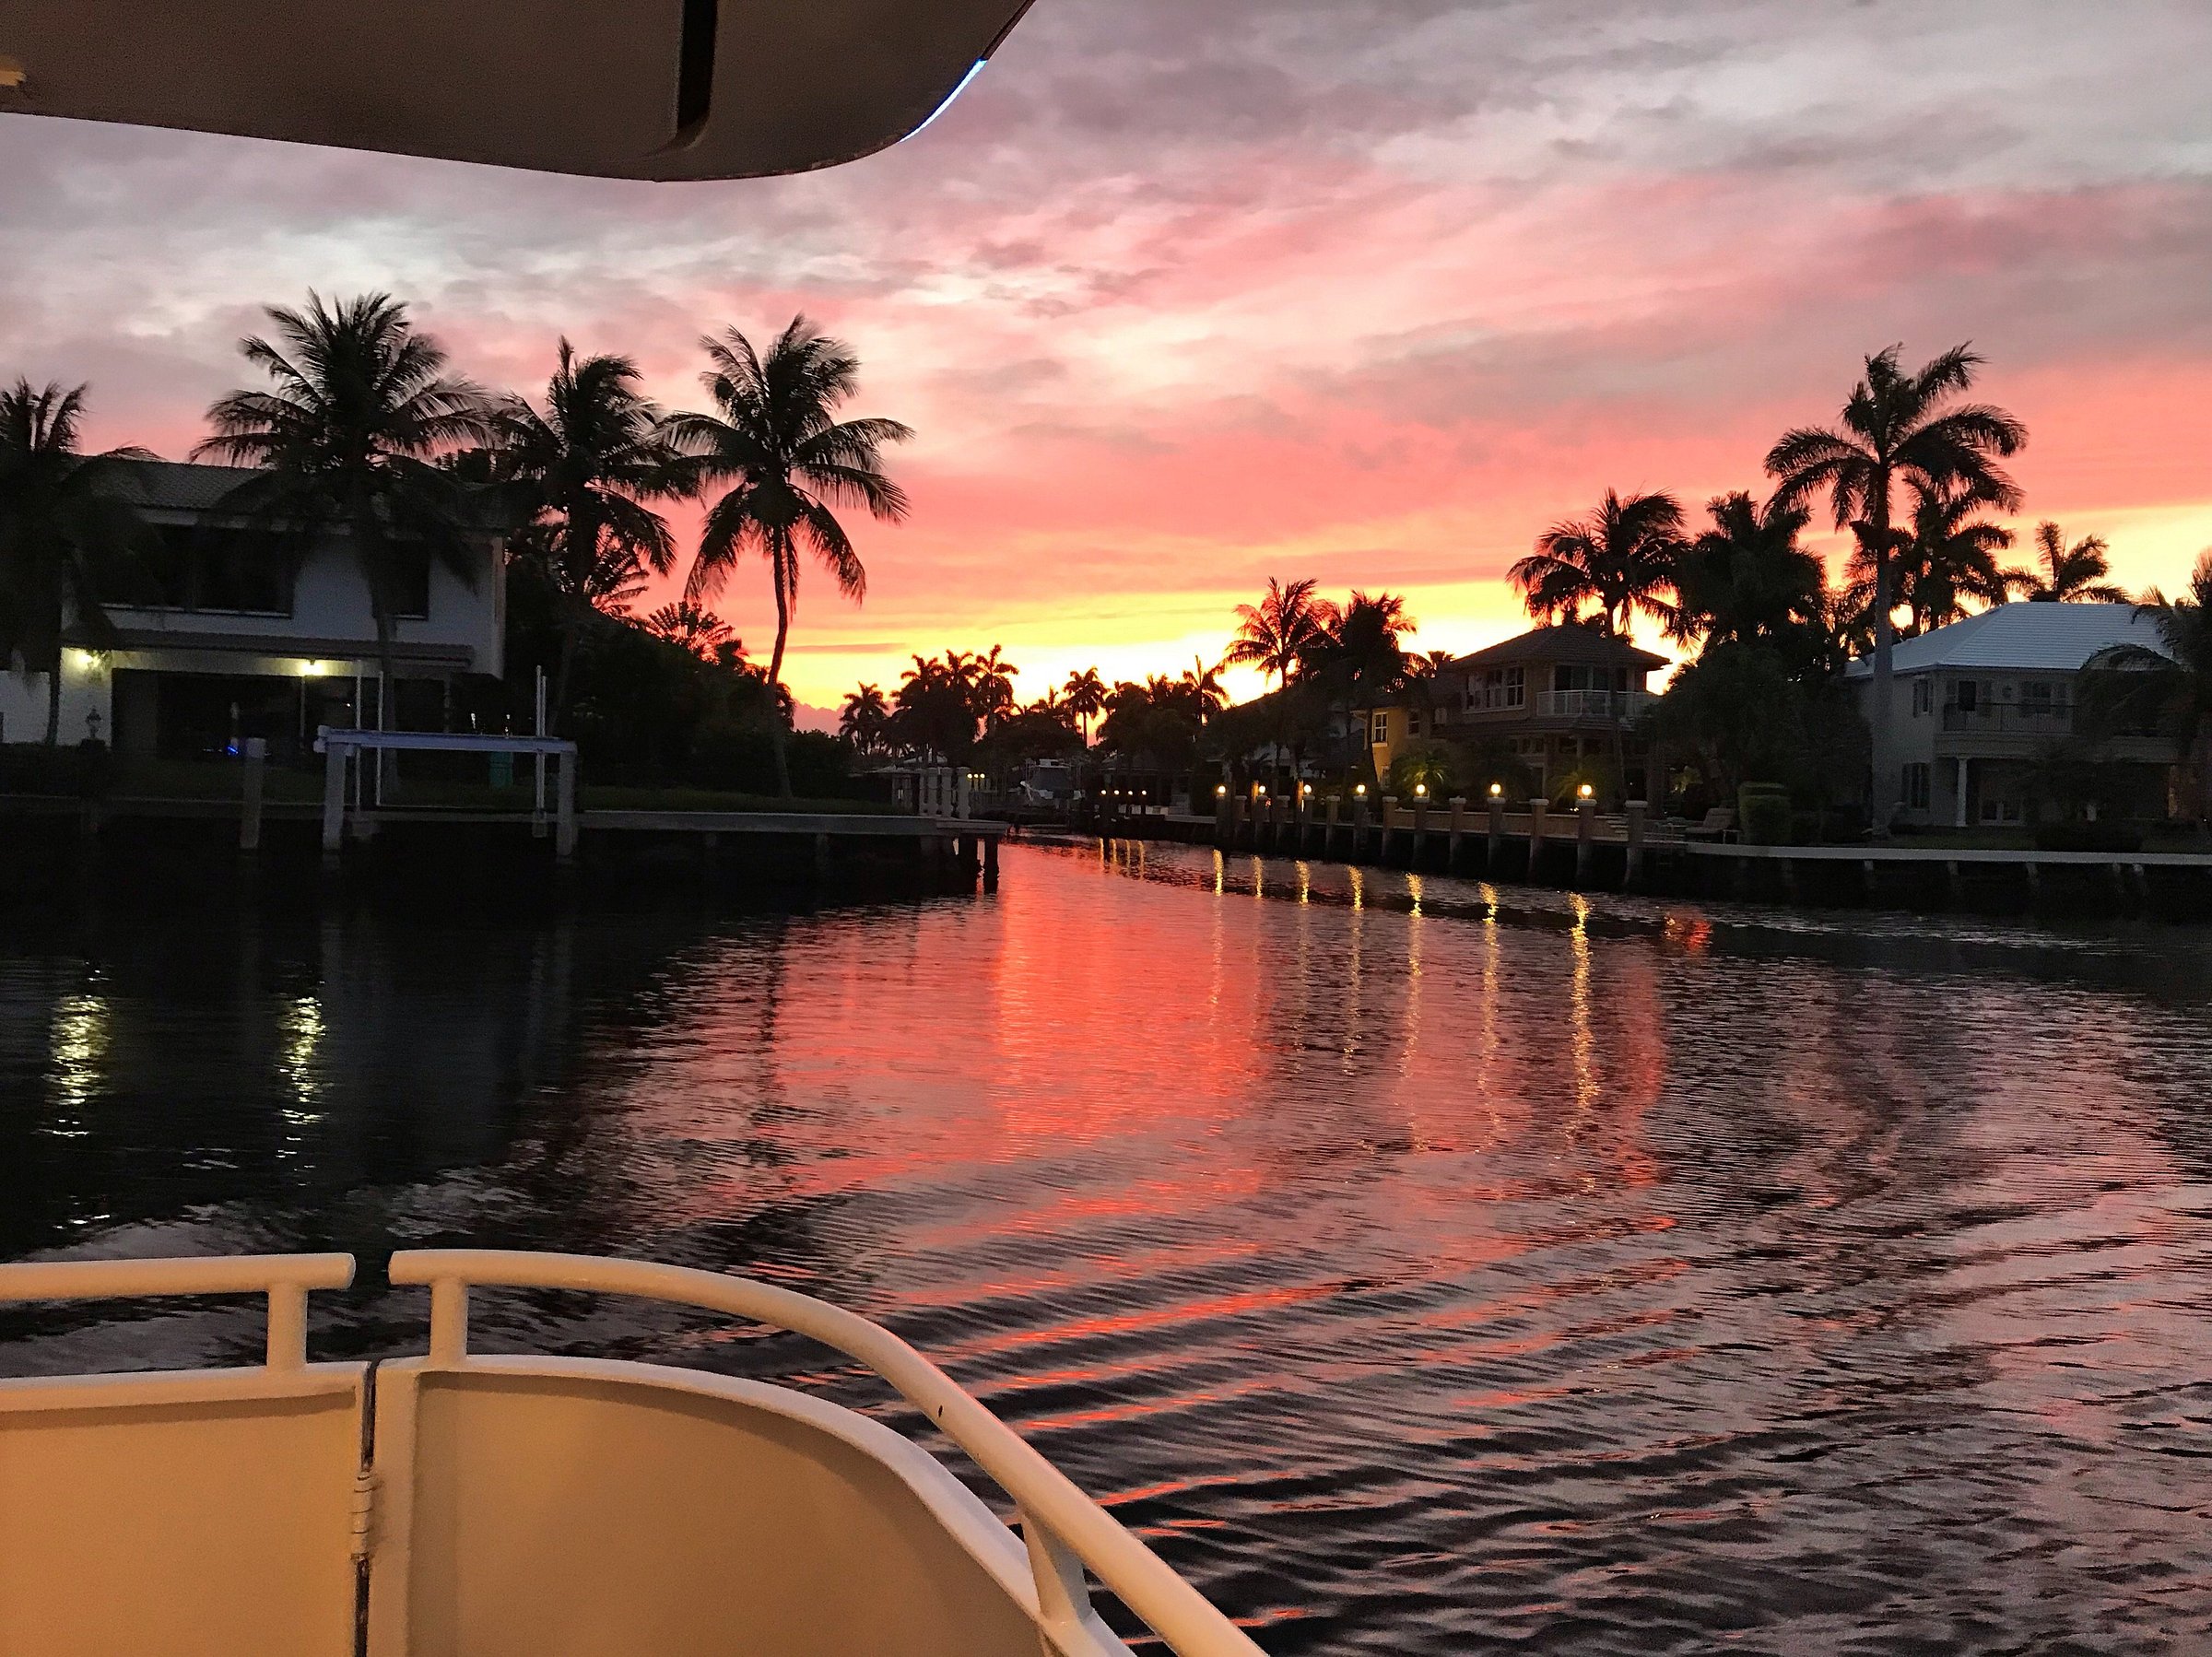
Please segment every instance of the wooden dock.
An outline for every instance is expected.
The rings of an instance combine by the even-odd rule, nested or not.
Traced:
[[[1230,798],[1213,815],[1156,811],[1117,815],[1100,828],[1110,838],[1167,839],[1255,854],[1327,860],[1567,887],[1822,905],[2015,911],[2051,906],[2212,919],[2212,852],[2176,851],[2066,851],[1914,844],[1910,839],[1850,845],[1758,845],[1688,839],[1679,824],[1648,821],[1637,803],[1618,817],[1599,814],[1589,801],[1566,810],[1534,801],[1516,810],[1500,802],[1373,803],[1301,802]]]

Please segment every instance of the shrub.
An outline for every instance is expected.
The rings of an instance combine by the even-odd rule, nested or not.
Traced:
[[[1788,789],[1776,783],[1745,782],[1738,789],[1738,828],[1742,841],[1751,844],[1774,845],[1789,843],[1792,828],[1792,812]]]

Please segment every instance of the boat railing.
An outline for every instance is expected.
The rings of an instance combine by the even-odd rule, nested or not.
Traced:
[[[1016,1505],[1046,1630],[1066,1650],[1082,1650],[1094,1621],[1085,1568],[1181,1657],[1259,1657],[1259,1648],[1197,1592],[1043,1457],[922,1354],[881,1326],[821,1300],[748,1279],[652,1263],[566,1254],[472,1250],[429,1250],[395,1252],[389,1265],[393,1284],[429,1286],[431,1295],[429,1366],[461,1368],[468,1362],[468,1305],[471,1287],[539,1288],[622,1295],[682,1304],[741,1318],[804,1335],[865,1366],[914,1405],[1004,1490]]]
[[[349,1253],[280,1255],[0,1263],[0,1302],[264,1294],[267,1301],[266,1366],[271,1371],[290,1372],[306,1368],[306,1298],[311,1290],[345,1288],[354,1280],[355,1262]]]

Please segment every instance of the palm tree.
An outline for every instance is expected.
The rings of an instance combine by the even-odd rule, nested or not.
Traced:
[[[840,717],[840,732],[863,753],[873,753],[881,741],[891,715],[890,704],[879,687],[871,683],[864,683],[846,698]]]
[[[1182,689],[1201,709],[1203,717],[1209,719],[1229,704],[1229,698],[1220,679],[1220,664],[1210,666],[1205,664],[1202,655],[1194,655],[1193,668],[1183,670],[1180,683]]]
[[[1865,523],[1873,567],[1874,648],[1873,762],[1875,821],[1883,833],[1896,810],[1900,778],[1888,752],[1894,634],[1888,552],[1894,485],[1916,479],[1935,489],[1963,492],[2005,511],[2017,511],[2020,492],[1996,462],[2017,452],[2028,440],[2026,427],[2000,407],[1956,401],[1971,389],[1983,358],[1962,344],[1910,373],[1900,369],[1897,345],[1865,359],[1865,376],[1853,388],[1834,428],[1800,428],[1787,432],[1771,448],[1764,465],[1778,481],[1777,499],[1796,505],[1826,493],[1838,530]]]
[[[516,538],[518,551],[536,564],[564,604],[553,704],[556,728],[565,721],[576,645],[585,619],[596,612],[619,611],[643,591],[647,575],[665,577],[673,568],[677,550],[668,524],[645,502],[681,495],[689,485],[683,458],[661,432],[661,411],[640,393],[638,367],[627,357],[597,354],[579,360],[564,336],[542,411],[521,395],[508,395],[494,408],[488,448],[492,477],[512,487],[524,525]]]
[[[1263,670],[1263,681],[1277,676],[1287,686],[1300,669],[1309,655],[1326,640],[1341,619],[1335,605],[1314,597],[1317,582],[1310,579],[1295,580],[1286,586],[1271,577],[1260,605],[1238,605],[1235,613],[1239,619],[1238,632],[1221,658],[1222,666],[1256,665]]]
[[[1019,675],[1019,668],[1003,659],[1001,647],[994,643],[986,653],[966,661],[972,703],[987,732],[1017,709],[1012,679]]]
[[[734,654],[742,659],[744,647],[725,620],[714,613],[685,601],[661,606],[644,618],[642,625],[646,631],[707,660],[714,660],[724,646],[734,647]]]
[[[859,361],[841,343],[818,334],[801,314],[760,354],[735,326],[701,342],[712,366],[702,378],[718,413],[673,416],[666,428],[679,449],[695,459],[700,488],[727,481],[732,486],[710,507],[685,593],[689,602],[702,603],[718,593],[741,553],[756,551],[769,562],[778,622],[768,677],[778,687],[796,599],[801,553],[809,551],[832,574],[841,591],[857,602],[865,596],[866,575],[856,550],[834,507],[860,505],[880,521],[898,522],[908,512],[908,496],[882,469],[882,449],[913,435],[896,420],[872,417],[839,420],[836,412],[857,390]],[[779,724],[772,734],[780,793],[791,796],[786,731]]]
[[[151,534],[124,497],[123,470],[129,462],[151,458],[144,449],[120,449],[87,456],[79,446],[86,387],[34,386],[22,378],[0,394],[0,666],[19,657],[24,673],[44,673],[47,684],[46,745],[58,744],[64,637],[72,629],[97,649],[110,646],[116,633],[102,605],[102,592],[112,571],[140,550]]]
[[[1079,672],[1072,672],[1063,687],[1067,699],[1066,705],[1079,722],[1086,746],[1089,745],[1090,721],[1105,710],[1110,691],[1095,666]]]
[[[1507,578],[1524,595],[1532,617],[1580,622],[1584,604],[1595,605],[1590,623],[1605,635],[1629,639],[1630,623],[1638,611],[1665,625],[1671,622],[1675,607],[1668,601],[1684,521],[1678,502],[1665,493],[1637,494],[1624,499],[1609,488],[1594,514],[1556,523],[1539,535],[1533,552],[1512,566]]]
[[[1776,499],[1759,505],[1747,492],[1738,491],[1711,499],[1706,507],[1712,524],[1682,547],[1676,568],[1677,605],[1666,636],[1681,644],[1702,639],[1702,649],[1805,637],[1823,628],[1827,585],[1822,560],[1798,544],[1797,536],[1809,523],[1809,510]]]
[[[411,589],[417,558],[428,557],[473,587],[488,523],[476,490],[438,458],[490,434],[485,396],[473,382],[446,373],[447,358],[432,337],[415,329],[401,303],[380,292],[327,303],[311,291],[307,309],[265,308],[279,344],[253,335],[240,341],[241,354],[273,381],[273,389],[234,391],[214,403],[207,414],[216,434],[194,450],[260,472],[227,493],[223,507],[285,534],[297,546],[324,529],[341,530],[369,590],[380,662],[379,727],[387,727],[395,687],[394,624]]]
[[[2088,535],[2067,548],[2058,523],[2046,520],[2038,524],[2035,535],[2040,570],[2016,572],[2015,585],[2022,597],[2033,602],[2084,602],[2121,604],[2130,602],[2126,592],[2105,579],[2109,571],[2108,545],[2100,535]]]
[[[1916,486],[1911,530],[1894,542],[1895,598],[1909,609],[1914,634],[1946,625],[1967,616],[1969,599],[1989,607],[2006,603],[2019,572],[2000,569],[1996,554],[2013,545],[2011,531],[1977,516],[1983,503],[1969,494]],[[1874,602],[1872,552],[1864,541],[1855,550],[1851,570],[1868,605]]]
[[[1385,695],[1395,689],[1404,678],[1406,659],[1403,638],[1418,630],[1418,622],[1408,614],[1404,597],[1384,592],[1371,596],[1355,589],[1340,613],[1337,628],[1308,657],[1308,666],[1324,663],[1349,691]]]
[[[2085,675],[2084,712],[2095,719],[2123,718],[2171,734],[2183,771],[2194,769],[2199,822],[2212,810],[2212,755],[2206,750],[2212,746],[2212,549],[2198,556],[2186,593],[2170,600],[2155,586],[2145,593],[2135,612],[2154,621],[2164,652],[2135,645],[2117,646],[2092,659],[2091,668],[2113,671]]]

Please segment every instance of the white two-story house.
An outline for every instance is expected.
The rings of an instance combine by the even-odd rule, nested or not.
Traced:
[[[1894,646],[1888,752],[1898,765],[1902,822],[1959,827],[2018,824],[2035,816],[2037,769],[2061,754],[2111,767],[2115,782],[2137,812],[2162,812],[2174,751],[2169,739],[2147,734],[2093,734],[2077,725],[2078,679],[2084,669],[2116,646],[2164,651],[2156,625],[2124,604],[2008,603]],[[1853,661],[1847,672],[1869,723],[1875,719],[1870,661]]]
[[[343,532],[326,534],[296,560],[220,509],[226,494],[251,473],[226,467],[149,461],[135,467],[140,511],[156,532],[151,553],[124,575],[104,607],[119,636],[114,647],[100,652],[79,629],[63,655],[60,741],[102,740],[125,756],[192,758],[232,750],[245,738],[263,737],[274,757],[290,758],[312,741],[317,725],[377,724],[379,661],[370,593]],[[471,582],[425,557],[394,628],[396,684],[385,723],[394,728],[441,729],[442,704],[458,676],[502,675],[505,548],[487,535]],[[0,673],[0,741],[27,743],[43,737],[49,689],[43,674]]]

